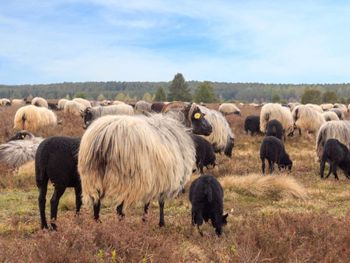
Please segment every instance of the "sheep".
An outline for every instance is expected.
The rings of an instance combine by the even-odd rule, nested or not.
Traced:
[[[163,109],[165,105],[165,103],[161,102],[154,102],[156,103],[152,103],[151,107],[151,111],[154,112],[158,113],[162,112]]]
[[[293,121],[292,114],[288,108],[284,107],[283,108],[280,104],[274,103],[266,103],[262,108],[260,114],[260,131],[264,133],[266,132],[266,126],[269,120],[275,119],[277,120],[282,124],[284,136],[288,135],[292,133],[294,129],[293,125]]]
[[[120,101],[116,100],[112,102],[112,106],[113,105],[126,104],[122,101]]]
[[[316,152],[319,159],[321,159],[322,154],[323,152],[323,148],[327,140],[332,138],[337,140],[343,144],[345,144],[349,149],[350,145],[350,122],[348,121],[342,121],[338,120],[340,121],[330,121],[323,124],[320,128],[317,135],[316,140]]]
[[[40,212],[41,224],[41,229],[48,229],[48,225],[46,220],[45,211],[46,196],[49,179],[54,186],[54,192],[50,201],[51,209],[51,228],[54,230],[58,230],[55,222],[57,218],[57,210],[60,199],[67,187],[74,187],[76,199],[76,213],[79,213],[82,202],[82,192],[80,178],[77,169],[78,158],[77,155],[79,150],[80,138],[60,137],[51,137],[44,140],[38,147],[35,157],[35,170],[36,182],[39,192],[39,196],[38,200]]]
[[[291,169],[293,164],[285,150],[283,143],[278,138],[271,136],[266,136],[263,140],[260,149],[260,158],[262,162],[262,173],[265,174],[265,159],[268,159],[270,173],[272,173],[274,169],[274,165],[276,162],[280,171],[281,169],[282,168],[288,168],[289,172]]]
[[[234,114],[241,115],[241,112],[239,108],[233,103],[222,103],[219,107],[219,112],[220,112],[224,115]]]
[[[83,111],[82,116],[84,120],[84,128],[87,128],[93,121],[102,116],[107,115],[123,115],[121,114],[128,115],[133,115],[134,113],[132,106],[125,104],[118,104],[120,105],[116,105],[104,106],[106,107],[99,106],[91,108],[90,107],[86,108],[84,112]]]
[[[85,99],[81,98],[74,98],[73,101],[77,102],[85,106],[85,108],[88,107],[92,107],[91,102]]]
[[[338,117],[339,120],[343,120],[345,119],[344,112],[338,108],[334,108],[330,109],[330,111],[335,113]]]
[[[341,110],[344,114],[346,114],[348,110],[345,104],[343,104],[335,103],[334,106],[334,108]]]
[[[203,234],[199,227],[203,224],[203,221],[207,222],[211,220],[212,225],[215,229],[216,234],[219,236],[222,234],[222,226],[227,224],[227,220],[228,214],[223,214],[223,199],[224,193],[222,188],[220,184],[214,176],[208,175],[202,175],[193,181],[190,187],[189,199],[192,205],[192,209],[191,213],[192,217],[192,226],[197,225],[197,228],[201,236],[203,236]]]
[[[20,106],[24,106],[26,104],[24,100],[22,99],[14,99],[11,101],[11,105],[12,105],[16,107]]]
[[[247,135],[250,132],[251,135],[258,134],[260,133],[260,117],[255,115],[250,115],[246,117],[244,125],[244,129]]]
[[[147,112],[151,112],[151,103],[147,102],[143,100],[139,100],[141,101],[137,101],[135,105],[135,111],[140,112],[138,113]]]
[[[216,164],[216,158],[215,153],[213,147],[207,140],[200,136],[192,134],[192,139],[193,139],[196,151],[196,165],[197,167],[200,171],[200,173],[203,173],[203,168],[206,167],[208,168],[209,165],[212,165],[214,168]]]
[[[286,105],[290,108],[290,111],[294,111],[292,110],[297,106],[301,104],[297,102],[291,102]]]
[[[321,107],[323,111],[327,111],[333,108],[334,105],[330,103],[325,103],[327,104],[321,104],[320,107]]]
[[[11,101],[9,99],[3,98],[1,99],[0,100],[0,106],[11,106]]]
[[[38,107],[43,107],[48,108],[48,103],[44,98],[40,97],[36,97],[32,99],[31,104]]]
[[[274,120],[270,120],[267,124],[266,132],[266,136],[273,136],[281,140],[282,140],[283,132],[283,128],[281,123],[277,120],[273,119]]]
[[[144,217],[148,211],[148,204],[152,199],[157,198],[160,206],[160,215],[159,226],[164,226],[164,199],[176,196],[190,179],[195,162],[195,148],[191,136],[180,122],[168,116],[161,114],[155,114],[148,117],[143,115],[115,115],[103,116],[92,123],[82,136],[78,158],[78,169],[81,179],[84,203],[93,203],[95,220],[99,220],[99,212],[102,198],[109,196],[113,197],[118,204],[117,211],[119,215],[123,215],[123,207],[127,207],[136,202],[143,201],[146,205],[144,211]]]
[[[50,110],[54,110],[57,111],[58,109],[58,104],[50,102],[48,102],[48,107]]]
[[[39,145],[44,139],[40,137],[36,137],[31,133],[23,130],[18,132],[5,143],[0,145],[0,163],[12,168],[17,168],[26,163],[32,160],[34,160],[37,149]]]
[[[65,106],[65,104],[70,100],[66,99],[60,99],[58,102],[58,108],[59,110],[63,110]]]
[[[313,109],[320,113],[324,112],[323,111],[322,107],[316,104],[314,104],[308,103],[310,104],[306,104],[305,106]]]
[[[304,105],[300,105],[295,108],[294,109],[292,113],[295,127],[299,130],[299,135],[301,135],[303,130],[312,133],[317,133],[322,124],[326,122],[322,114],[315,110],[311,107]]]
[[[322,113],[322,115],[327,123],[327,121],[335,120],[339,120],[339,118],[337,114],[333,111],[326,111]]]
[[[336,180],[339,180],[336,170],[338,165],[344,172],[345,176],[350,180],[350,155],[347,146],[341,143],[336,139],[328,139],[325,144],[321,160],[320,167],[320,176],[322,180],[324,176],[325,163],[328,162],[330,167],[329,166],[329,171],[326,177],[327,179],[332,172],[334,175]]]
[[[101,106],[105,106],[112,105],[112,101],[108,100],[104,100],[99,103]]]
[[[64,106],[64,112],[65,114],[69,114],[77,116],[82,116],[82,114],[85,110],[86,109],[85,105],[82,104],[76,101],[67,101]]]
[[[230,157],[232,156],[232,152],[234,145],[234,135],[225,117],[218,111],[209,109],[203,106],[199,106],[200,110],[205,114],[205,117],[212,126],[212,133],[208,136],[203,137],[210,142],[214,147],[215,152],[220,153],[223,151],[226,156]]]
[[[42,129],[57,126],[57,118],[55,114],[50,110],[44,107],[37,107],[32,105],[28,105],[22,107],[17,110],[14,119],[14,130],[26,130],[32,132],[36,132]]]

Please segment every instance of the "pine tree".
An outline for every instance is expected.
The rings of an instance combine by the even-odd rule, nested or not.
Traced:
[[[194,101],[199,103],[200,102],[209,103],[216,102],[218,101],[217,97],[214,92],[214,90],[212,86],[209,82],[205,81],[197,86],[194,97]]]
[[[315,89],[307,89],[309,88],[305,89],[301,99],[302,104],[312,103],[315,104],[321,104],[321,92],[319,90]]]
[[[155,95],[155,99],[153,100],[158,101],[166,101],[166,95],[164,89],[161,87],[159,87],[156,92]]]
[[[174,78],[169,88],[169,91],[168,100],[173,101],[177,100],[180,101],[191,101],[192,97],[192,96],[189,89],[187,84],[182,74],[181,73],[177,73]]]

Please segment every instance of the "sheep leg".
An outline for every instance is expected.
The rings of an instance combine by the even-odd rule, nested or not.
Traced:
[[[333,169],[333,165],[331,162],[329,165],[329,170],[327,176],[324,178],[328,178],[330,175]]]
[[[144,207],[144,213],[142,219],[143,222],[146,222],[148,218],[148,211],[150,203],[151,202],[149,202],[145,204]]]
[[[272,161],[268,160],[269,166],[269,170],[271,175],[273,171],[273,166],[274,166]]]
[[[200,235],[203,237],[204,235],[202,231],[203,230],[201,230],[199,225],[197,225],[197,229]]]
[[[325,164],[324,160],[321,160],[320,167],[320,178],[323,179],[324,175]]]
[[[264,176],[265,173],[265,160],[266,159],[262,160],[262,172]]]
[[[124,200],[121,204],[116,207],[116,211],[120,219],[123,219],[125,216],[124,212],[123,214],[123,210]]]
[[[56,226],[55,222],[57,219],[57,212],[59,201],[59,200],[65,191],[66,188],[61,186],[56,186],[54,190],[54,192],[50,201],[51,205],[51,226],[53,230],[57,230],[57,226]]]
[[[159,226],[161,227],[165,226],[164,215],[164,200],[160,198],[159,201],[160,216],[159,221]]]
[[[47,188],[48,180],[45,180],[42,184],[40,188],[39,189],[39,196],[38,200],[40,213],[41,223],[41,228],[44,229],[48,229],[47,220],[46,222],[45,208],[46,200]]]
[[[93,208],[94,212],[94,217],[95,221],[100,222],[99,217],[101,203],[99,198],[97,202],[94,202]]]
[[[338,179],[336,168],[337,168],[335,163],[334,165],[333,163],[333,170],[332,168],[333,172],[334,175],[336,180],[339,180],[339,177]]]
[[[79,214],[82,203],[82,190],[81,185],[74,187],[75,191],[76,205],[76,212],[77,216]]]

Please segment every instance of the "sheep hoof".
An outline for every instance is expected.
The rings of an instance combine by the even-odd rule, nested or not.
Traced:
[[[164,227],[165,225],[165,223],[163,222],[159,222],[159,227]]]
[[[95,222],[97,223],[101,223],[103,222],[99,219],[95,219]]]
[[[57,225],[55,223],[51,223],[51,227],[50,230],[53,231],[57,231]]]
[[[143,215],[142,218],[142,220],[145,224],[148,220],[148,215]]]
[[[124,219],[125,215],[126,214],[118,214],[118,218],[120,222],[121,221]]]

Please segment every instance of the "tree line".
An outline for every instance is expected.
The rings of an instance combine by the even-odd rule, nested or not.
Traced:
[[[184,77],[181,73],[177,73],[171,82],[118,82],[114,81],[106,82],[80,82],[76,83],[68,82],[53,84],[23,85],[0,85],[0,97],[13,98],[24,98],[30,95],[35,96],[40,96],[51,99],[81,97],[101,100],[105,99],[116,100],[136,100],[143,99],[147,101],[156,101],[175,100],[205,102],[233,101],[252,102],[277,102],[304,101],[317,103],[328,102],[339,102],[346,103],[350,102],[350,83],[336,84],[273,84],[251,83],[238,83],[186,81]]]

